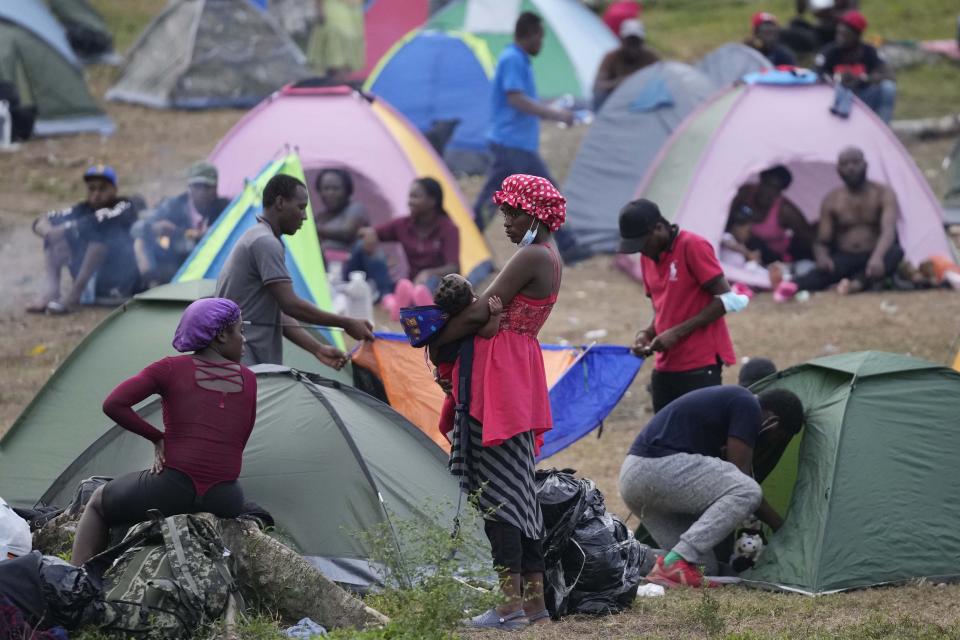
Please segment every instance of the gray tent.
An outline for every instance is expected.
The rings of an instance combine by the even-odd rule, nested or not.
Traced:
[[[944,219],[947,224],[952,225],[960,225],[960,139],[959,137],[950,154],[944,159],[944,170],[946,171],[947,187],[943,202],[944,206]]]
[[[771,68],[771,64],[767,58],[752,47],[739,43],[726,43],[713,50],[696,63],[696,67],[710,78],[718,89],[726,87],[735,83],[748,73]]]
[[[575,239],[578,254],[615,251],[619,237],[618,224],[618,211],[633,195],[639,183],[664,143],[682,120],[714,91],[714,85],[703,73],[683,63],[668,61],[657,63],[635,73],[622,83],[606,101],[584,139],[571,167],[563,191],[568,201],[567,228]]]
[[[290,38],[268,13],[258,9],[248,0],[174,0],[149,25],[131,49],[120,79],[107,93],[107,99],[137,103],[157,108],[203,109],[228,107],[249,108],[283,85],[310,75],[303,55]]]
[[[240,480],[246,497],[271,513],[282,536],[332,580],[363,588],[379,579],[371,567],[371,550],[360,532],[396,530],[431,527],[448,528],[452,523],[458,496],[458,483],[446,470],[447,455],[412,424],[388,406],[358,390],[324,378],[273,365],[258,365],[252,369],[257,373],[258,399],[256,423],[246,448]],[[90,446],[55,480],[41,500],[46,504],[66,505],[80,480],[93,475],[115,476],[151,466],[153,446],[142,438],[115,426]],[[143,407],[139,413],[156,426],[162,426],[160,401],[156,400]],[[402,554],[408,551],[403,534],[393,537]]]

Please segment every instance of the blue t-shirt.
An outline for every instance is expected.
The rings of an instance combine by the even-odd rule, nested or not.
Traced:
[[[719,458],[729,436],[733,436],[750,446],[754,447],[761,424],[761,410],[757,397],[745,388],[734,385],[705,387],[688,393],[673,401],[656,414],[636,439],[630,449],[629,454],[643,457],[656,458],[681,453],[697,454]]]
[[[533,70],[529,55],[514,43],[510,43],[500,55],[493,80],[492,101],[492,119],[487,138],[490,142],[507,147],[517,148],[537,153],[539,149],[539,121],[536,116],[524,113],[511,106],[508,101],[508,92],[520,92],[533,101],[538,99]]]

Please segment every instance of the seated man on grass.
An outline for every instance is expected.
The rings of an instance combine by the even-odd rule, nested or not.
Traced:
[[[769,390],[757,396],[741,386],[710,386],[692,391],[672,402],[656,414],[635,440],[621,468],[619,484],[622,498],[660,547],[668,551],[646,577],[647,581],[669,588],[683,586],[702,587],[713,586],[703,575],[716,575],[717,565],[714,548],[730,535],[742,521],[753,514],[775,531],[783,524],[781,518],[766,501],[754,473],[754,466],[762,463],[765,473],[772,469],[770,452],[783,452],[789,442],[802,428],[804,416],[802,403],[796,395],[786,390]]]
[[[175,197],[163,200],[150,216],[134,224],[131,230],[137,263],[145,288],[149,288],[169,282],[200,240],[230,203],[228,199],[219,197],[217,192],[218,174],[216,167],[206,162],[197,162],[187,172],[187,190]]]
[[[595,79],[593,90],[594,96],[593,109],[598,111],[606,100],[620,84],[635,72],[659,61],[659,56],[646,46],[645,39],[646,32],[643,23],[634,18],[621,22],[619,33],[621,43],[618,48],[607,53],[602,60]]]
[[[897,240],[896,226],[899,215],[899,208],[896,196],[890,187],[867,180],[867,163],[861,149],[849,147],[840,152],[837,170],[844,184],[827,194],[822,204],[816,239],[813,249],[817,268],[795,279],[797,290],[818,291],[837,283],[838,293],[845,294],[882,286],[896,271],[903,258],[903,252]]]
[[[34,222],[33,229],[44,241],[46,289],[42,297],[26,309],[34,313],[65,314],[78,304],[118,304],[135,293],[140,283],[129,232],[136,219],[139,207],[134,201],[117,195],[117,176],[114,168],[103,165],[93,165],[83,175],[87,190],[87,199],[69,208],[44,214]],[[68,268],[73,278],[73,283],[66,297],[61,297],[61,274],[64,267]]]
[[[836,29],[835,41],[825,47],[817,57],[816,64],[819,74],[835,82],[835,99],[830,111],[839,117],[848,118],[852,105],[852,94],[856,96],[870,107],[884,122],[889,123],[893,116],[896,99],[897,87],[891,67],[883,60],[876,48],[863,41],[863,33],[867,27],[867,20],[859,11],[851,10],[840,16]]]

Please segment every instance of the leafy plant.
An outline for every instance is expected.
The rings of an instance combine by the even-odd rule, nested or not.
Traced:
[[[494,606],[499,600],[499,592],[494,588],[495,578],[490,562],[487,542],[480,537],[479,518],[472,509],[461,515],[461,525],[456,535],[439,526],[424,527],[422,520],[405,522],[394,520],[360,536],[372,551],[373,559],[385,586],[367,598],[367,604],[390,617],[392,621],[383,628],[364,631],[335,631],[330,636],[335,639],[352,638],[364,640],[436,640],[452,638],[461,620],[472,612]],[[431,521],[443,521],[441,517]]]

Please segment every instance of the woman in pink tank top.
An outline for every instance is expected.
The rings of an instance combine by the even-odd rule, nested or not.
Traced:
[[[803,259],[812,259],[812,245],[814,238],[814,229],[795,205],[782,194],[792,183],[792,174],[784,165],[776,165],[761,172],[759,184],[747,184],[740,188],[730,207],[731,216],[748,209],[753,222],[750,231],[752,236],[746,244],[748,249],[760,251],[762,264],[766,265],[776,262],[790,262]]]
[[[511,242],[520,246],[490,286],[475,302],[451,319],[437,340],[438,346],[475,334],[490,316],[488,300],[496,295],[504,305],[496,335],[490,338],[474,337],[466,352],[463,347],[452,374],[452,398],[465,409],[453,425],[450,472],[460,478],[461,490],[473,497],[483,516],[495,566],[501,569],[501,586],[505,599],[501,605],[464,622],[468,627],[512,629],[550,620],[543,599],[543,521],[535,489],[535,461],[544,433],[553,427],[542,353],[537,337],[557,298],[563,268],[552,236],[565,220],[565,199],[547,179],[528,175],[511,175],[493,197],[504,217],[504,229]]]

